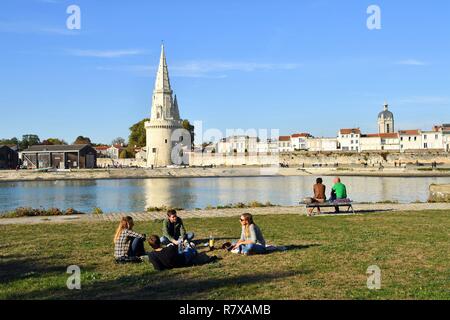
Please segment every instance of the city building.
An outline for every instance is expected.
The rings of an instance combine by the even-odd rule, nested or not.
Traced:
[[[421,148],[425,150],[441,150],[445,149],[442,131],[435,128],[431,131],[421,131],[421,136],[422,144]]]
[[[104,158],[109,157],[108,150],[110,147],[111,146],[98,146],[94,147],[97,153],[97,157],[100,158]]]
[[[377,134],[365,134],[361,135],[360,142],[360,152],[369,151],[400,151],[399,137],[398,133],[379,133]]]
[[[361,132],[359,128],[353,128],[351,129],[341,129],[338,134],[338,150],[345,151],[356,151],[356,152],[360,151],[360,142]]]
[[[294,150],[291,140],[291,136],[280,136],[278,140],[278,151],[281,152],[293,152]]]
[[[323,138],[308,138],[307,141],[307,150],[313,152],[332,151],[336,151],[338,143],[337,138],[327,138],[321,137]]]
[[[23,151],[22,152],[22,162],[24,166],[29,169],[41,169],[46,168],[67,169],[76,168],[80,169],[89,168],[95,168],[97,165],[97,154],[95,149],[91,146],[87,144],[82,145],[34,145]]]
[[[120,154],[125,148],[125,146],[117,144],[113,145],[108,148],[107,147],[106,153],[107,157],[111,158],[112,159],[118,159],[120,158]]]
[[[378,132],[381,134],[389,133],[393,133],[395,132],[394,121],[394,116],[392,112],[388,110],[389,105],[385,102],[383,111],[379,113],[378,118]]]
[[[243,153],[256,154],[258,151],[258,137],[253,137],[241,135],[242,136],[231,136],[223,139],[217,143],[217,152],[220,154],[245,154]]]
[[[412,150],[420,150],[422,147],[422,136],[420,130],[416,129],[414,130],[401,130],[399,131],[400,143],[400,151],[405,152],[403,151]]]
[[[291,141],[292,147],[295,151],[306,150],[308,149],[308,144],[307,142],[309,138],[313,138],[312,137],[309,133],[299,133],[291,135]]]
[[[150,121],[145,123],[146,133],[147,166],[152,167],[164,167],[174,164],[182,164],[182,151],[175,155],[176,159],[172,157],[172,150],[177,144],[182,142],[181,130],[178,138],[176,131],[183,128],[180,117],[177,99],[173,97],[173,92],[171,88],[167,63],[163,44],[162,46],[159,65],[157,73],[153,95]]]
[[[18,164],[18,154],[15,147],[12,147],[4,145],[0,145],[0,169],[16,169],[16,168]]]

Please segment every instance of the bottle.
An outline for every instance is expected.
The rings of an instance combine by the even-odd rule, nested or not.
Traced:
[[[209,240],[209,244],[210,250],[213,250],[214,248],[214,243],[215,241],[213,236],[211,235],[210,234]]]
[[[183,253],[183,241],[181,237],[178,239],[178,253],[181,254]]]

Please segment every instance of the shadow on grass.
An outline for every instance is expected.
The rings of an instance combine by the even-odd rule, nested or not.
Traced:
[[[227,276],[220,272],[212,276],[210,274],[204,276],[210,278],[200,278],[184,273],[169,274],[172,271],[166,271],[141,275],[134,275],[122,277],[109,281],[101,281],[91,284],[83,286],[81,290],[48,289],[25,293],[16,297],[22,299],[38,299],[44,297],[54,299],[123,299],[178,300],[189,299],[210,294],[217,295],[217,290],[226,289],[231,290],[239,288],[241,291],[243,286],[267,283],[287,278],[312,273],[308,270],[295,270],[276,273],[245,274],[234,276]]]
[[[51,273],[62,273],[66,272],[67,266],[65,265],[55,265],[48,262],[56,257],[42,258],[31,258],[24,256],[10,255],[8,256],[3,256],[0,263],[0,282],[4,284],[12,282],[18,280],[33,277],[40,277],[44,274]]]

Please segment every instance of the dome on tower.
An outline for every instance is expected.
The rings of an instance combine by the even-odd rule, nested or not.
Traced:
[[[393,113],[392,112],[388,110],[388,105],[389,104],[385,103],[383,111],[379,113],[378,118],[379,119],[393,119],[394,117]]]

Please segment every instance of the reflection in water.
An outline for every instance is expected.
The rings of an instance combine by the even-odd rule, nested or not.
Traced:
[[[0,212],[19,207],[42,207],[46,208],[55,207],[63,209],[71,207],[82,211],[89,212],[95,207],[99,207],[105,212],[125,212],[142,211],[148,207],[162,206],[179,207],[190,209],[197,208],[203,208],[209,205],[217,206],[232,203],[253,201],[268,202],[283,205],[294,205],[304,198],[312,195],[312,187],[316,177],[243,177],[241,178],[200,178],[107,180],[65,181],[14,182],[0,183]],[[349,197],[358,202],[396,201],[403,202],[426,201],[428,196],[428,186],[433,183],[450,183],[450,178],[390,178],[368,177],[343,177],[343,183],[347,185]],[[327,196],[329,196],[333,177],[325,177],[324,182],[327,187]]]

